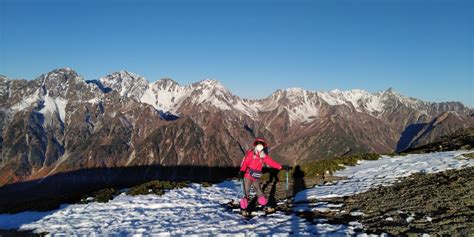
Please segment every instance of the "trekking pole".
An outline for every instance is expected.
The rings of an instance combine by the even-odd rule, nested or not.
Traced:
[[[286,169],[285,168],[286,174],[286,197],[287,207],[289,204],[289,178],[288,171],[290,170]]]
[[[286,191],[286,199],[288,200],[289,195],[288,192],[289,194],[288,188],[289,190],[288,185],[288,169],[286,169],[286,174],[285,172],[286,177],[286,181],[285,185]]]

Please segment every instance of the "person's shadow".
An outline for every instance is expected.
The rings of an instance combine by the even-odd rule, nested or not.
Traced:
[[[293,179],[293,183],[292,190],[293,198],[299,192],[307,188],[304,179],[305,175],[300,166],[298,164],[294,169],[292,177]],[[298,216],[293,214],[292,217],[291,230],[290,234],[295,235],[299,235],[303,220],[299,217]]]
[[[270,175],[269,180],[263,185],[262,190],[266,190],[266,187],[267,189],[270,184],[271,186],[271,188],[268,197],[268,202],[267,206],[272,207],[276,207],[277,205],[276,194],[276,190],[277,184],[279,180],[278,178],[279,170],[274,169],[270,169],[269,173]]]
[[[301,169],[299,165],[297,165],[294,170],[293,175],[293,187],[292,192],[293,190],[293,196],[297,195],[295,194],[297,193],[305,189],[306,189],[306,185],[304,179],[305,174],[304,173]]]

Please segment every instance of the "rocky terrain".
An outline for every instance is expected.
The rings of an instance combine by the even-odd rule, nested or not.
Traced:
[[[58,173],[91,168],[143,166],[190,166],[231,167],[239,165],[243,155],[256,135],[265,137],[271,145],[271,154],[277,161],[293,165],[319,159],[365,153],[389,153],[425,144],[456,130],[474,126],[473,110],[458,102],[431,103],[404,96],[391,89],[375,93],[371,93],[361,90],[321,92],[294,88],[278,90],[266,98],[255,100],[242,99],[234,95],[218,81],[208,79],[188,85],[181,85],[170,79],[164,79],[149,83],[145,78],[127,71],[116,72],[96,80],[86,80],[70,68],[62,68],[44,74],[33,80],[14,80],[0,76],[0,184],[38,179]]]
[[[353,210],[360,210],[364,215],[357,219],[364,225],[369,232],[378,233],[384,232],[393,235],[405,235],[426,233],[440,235],[446,235],[467,236],[473,233],[474,229],[474,167],[460,170],[454,170],[433,174],[416,174],[406,178],[392,186],[386,187],[380,187],[365,193],[353,196],[343,201],[346,205],[345,209],[348,213]]]
[[[447,170],[442,172],[430,173],[421,172],[399,179],[391,185],[381,185],[374,187],[367,191],[352,195],[330,198],[323,198],[315,200],[308,204],[302,203],[294,205],[313,206],[317,207],[310,210],[303,208],[298,215],[315,224],[322,219],[326,219],[325,223],[334,224],[345,224],[357,222],[362,224],[365,233],[380,234],[384,233],[395,236],[419,236],[427,233],[433,236],[469,236],[474,230],[474,179],[474,166],[459,169]],[[466,160],[474,158],[474,152],[453,158]],[[335,183],[328,183],[329,187]]]

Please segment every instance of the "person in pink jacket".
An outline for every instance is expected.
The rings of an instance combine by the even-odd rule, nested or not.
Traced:
[[[240,207],[243,209],[247,209],[250,189],[253,186],[258,198],[258,203],[264,207],[268,202],[261,188],[260,183],[260,179],[262,175],[262,169],[264,164],[276,169],[280,170],[284,167],[278,163],[273,160],[269,155],[265,153],[264,149],[267,148],[267,144],[264,139],[258,138],[253,142],[254,149],[248,151],[242,162],[239,174],[239,178],[244,178],[244,197],[240,201]]]

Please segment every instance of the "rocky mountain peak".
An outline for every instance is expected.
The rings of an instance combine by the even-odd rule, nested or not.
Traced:
[[[139,80],[143,80],[144,78],[139,75],[129,71],[125,70],[120,70],[119,72],[115,72],[111,74],[118,74],[120,78],[126,79]]]
[[[307,102],[309,91],[305,90],[301,88],[289,88],[285,89],[280,89],[274,92],[271,97],[272,99],[280,102],[285,104],[289,103],[294,104],[298,104],[305,103],[305,99]]]
[[[114,84],[119,84],[123,82],[129,82],[142,83],[144,82],[149,83],[146,79],[139,75],[125,70],[120,70],[122,71],[114,72],[101,78],[100,79],[102,83],[107,82],[105,83]]]
[[[297,96],[305,94],[307,91],[301,88],[293,87],[295,88],[288,88],[283,91],[287,93],[285,94],[291,95],[295,95]]]
[[[177,82],[170,78],[163,78],[158,80],[153,83],[152,83],[154,87],[164,89],[170,89],[175,88],[181,86]]]
[[[293,87],[295,88],[278,89],[273,93],[272,93],[270,97],[276,98],[291,97],[297,97],[304,96],[308,91],[301,88]]]
[[[191,85],[191,87],[192,87],[200,89],[218,89],[227,91],[227,88],[222,84],[218,81],[213,79],[205,79]]]
[[[76,87],[76,85],[85,83],[82,77],[76,72],[72,69],[67,67],[63,68],[56,69],[52,71],[42,75],[36,79],[41,86],[40,94],[49,96],[54,97],[61,97],[65,98],[70,88]]]
[[[125,70],[121,70],[121,71],[110,74],[99,79],[103,86],[111,89],[118,92],[120,96],[127,97],[131,97],[136,99],[140,98],[148,87],[148,82],[145,78],[131,72]]]
[[[385,93],[396,93],[394,89],[391,87],[388,88],[388,89],[383,92]]]
[[[192,90],[192,95],[197,95],[199,98],[196,100],[201,102],[198,103],[202,103],[206,101],[212,103],[213,99],[214,98],[220,101],[227,103],[231,100],[234,100],[235,96],[223,85],[219,81],[212,79],[206,79],[192,84],[188,87]]]
[[[379,92],[377,93],[376,94],[385,98],[395,98],[400,100],[402,97],[406,97],[399,93],[391,87],[387,89]]]
[[[43,74],[40,78],[44,79],[45,80],[50,80],[50,81],[54,80],[58,80],[63,82],[69,80],[74,79],[80,77],[73,69],[66,67],[65,68],[61,68],[55,69],[50,72],[46,74]]]

